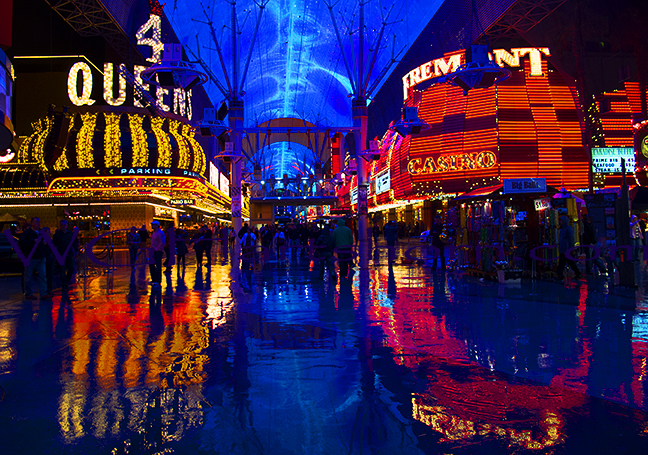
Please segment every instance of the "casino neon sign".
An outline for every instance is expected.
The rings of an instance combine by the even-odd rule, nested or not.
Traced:
[[[408,90],[417,85],[433,78],[438,77],[455,72],[465,61],[464,52],[462,51],[448,57],[442,57],[425,63],[411,70],[402,78],[403,84],[403,94],[405,101],[408,97]],[[542,56],[549,57],[551,56],[549,48],[514,48],[509,51],[502,49],[497,49],[493,50],[491,57],[500,67],[504,67],[505,63],[508,67],[517,68],[521,66],[521,58],[528,55],[530,63],[530,76],[543,76],[542,69]]]
[[[497,163],[497,157],[492,151],[482,151],[480,152],[472,152],[453,154],[445,154],[437,157],[429,156],[425,159],[421,158],[416,158],[409,161],[407,167],[409,174],[413,175],[432,174],[447,172],[493,168]]]

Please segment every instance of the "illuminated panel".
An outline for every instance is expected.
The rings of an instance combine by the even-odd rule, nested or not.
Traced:
[[[42,162],[43,158],[43,148],[46,140],[48,136],[52,130],[53,124],[52,118],[46,117],[43,121],[43,126],[41,131],[34,142],[34,147],[32,153],[32,158],[38,162]]]
[[[157,144],[158,155],[157,168],[171,168],[171,145],[167,134],[162,129],[165,119],[158,117],[151,117],[151,129],[155,136]]]
[[[184,124],[182,130],[183,135],[190,144],[193,151],[193,160],[194,166],[193,171],[199,174],[204,175],[206,168],[206,160],[205,155],[202,148],[199,143],[194,139],[195,133],[194,129],[190,125]]]
[[[92,143],[96,125],[97,113],[81,113],[82,122],[82,126],[77,137],[77,142],[76,146],[77,154],[77,167],[80,169],[87,169],[94,168],[94,161]]]
[[[182,134],[182,123],[178,121],[174,120],[169,120],[169,131],[176,141],[178,145],[179,160],[178,164],[178,168],[183,169],[189,169],[191,161],[191,155],[187,141],[187,140]]]
[[[66,146],[54,165],[54,169],[59,172],[69,168],[69,163],[67,155],[68,151]],[[72,118],[69,124],[68,133],[68,137],[69,137],[74,126],[74,118]]]
[[[633,147],[633,132],[632,128],[633,114],[638,114],[642,112],[641,103],[641,94],[638,82],[624,82],[624,89],[613,92],[605,92],[594,97],[598,112],[598,118],[603,129],[604,141],[604,145],[608,147]]]
[[[109,168],[122,166],[121,141],[121,133],[119,125],[120,114],[104,113],[105,122],[106,126],[104,135],[105,167]]]
[[[417,136],[412,136],[406,170],[411,177],[412,185],[412,196],[417,197],[469,190],[477,186],[485,186],[498,177],[498,155],[495,110],[495,89],[475,90],[464,96],[461,88],[439,83],[423,92],[419,106],[419,117],[430,125],[430,129]],[[397,188],[396,193],[405,198],[406,192]]]
[[[146,167],[148,164],[148,156],[149,154],[146,133],[143,129],[142,125],[143,121],[143,117],[137,114],[128,116],[131,135],[132,147],[132,167]]]
[[[42,145],[44,144],[44,140],[50,132],[52,125],[51,119],[48,118],[44,119],[40,119],[31,123],[31,125],[35,132],[27,139],[23,141],[19,149],[18,156],[19,163],[26,163],[34,161],[35,157],[30,155],[30,150],[33,150],[39,143],[41,147],[40,155],[42,158]]]

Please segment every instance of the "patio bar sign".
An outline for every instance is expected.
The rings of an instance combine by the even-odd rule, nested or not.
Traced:
[[[622,173],[622,159],[625,159],[626,174],[634,172],[635,166],[635,151],[633,147],[594,147],[591,149],[592,157],[592,171],[600,173]]]
[[[503,179],[503,191],[505,194],[528,193],[539,193],[546,192],[547,187],[545,178],[520,178],[518,179]]]

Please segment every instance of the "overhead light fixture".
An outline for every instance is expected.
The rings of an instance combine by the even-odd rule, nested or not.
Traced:
[[[394,131],[404,137],[413,134],[419,134],[423,130],[429,128],[427,124],[418,118],[417,107],[403,107],[403,118],[396,122],[392,126],[388,127],[390,131]]]
[[[482,45],[473,45],[468,48],[466,52],[466,63],[460,66],[455,72],[451,73],[446,76],[446,81],[451,84],[459,87],[463,89],[465,96],[471,90],[475,88],[488,88],[511,77],[511,71],[505,68],[502,68],[488,58],[488,46]]]
[[[230,132],[231,128],[225,124],[220,115],[224,112],[224,113],[223,118],[227,113],[227,108],[226,106],[225,112],[222,108],[217,112],[215,108],[205,108],[203,114],[203,119],[199,127],[201,136],[206,137],[220,137],[224,134]]]
[[[146,69],[141,72],[141,77],[144,82],[167,89],[181,88],[188,91],[198,85],[201,85],[208,81],[208,76],[197,70],[189,63],[182,60],[182,46],[179,44],[165,44],[163,56],[159,62]]]
[[[228,141],[225,145],[225,149],[218,152],[214,157],[220,159],[226,163],[237,163],[243,159],[244,157],[241,152],[234,149],[234,143]]]

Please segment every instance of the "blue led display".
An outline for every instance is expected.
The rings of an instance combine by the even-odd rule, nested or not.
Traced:
[[[322,0],[270,0],[263,13],[244,88],[245,126],[251,126],[275,118],[291,117],[304,118],[311,122],[332,126],[348,126],[352,124],[350,94],[352,90],[335,34],[328,8]],[[413,0],[406,2],[393,2],[374,0],[365,4],[365,67],[369,66],[373,42],[377,37],[381,24],[381,10],[384,14],[394,5],[389,21],[396,21],[386,28],[373,74],[374,79],[391,59],[391,44],[395,35],[397,51],[409,47],[434,15],[443,0]],[[183,45],[195,53],[199,42],[201,56],[221,82],[226,85],[221,67],[208,25],[200,22],[206,20],[199,3],[194,0],[177,0],[164,4],[165,12]],[[231,10],[229,2],[203,2],[212,21],[231,77],[232,69],[231,30]],[[348,34],[349,22],[355,17],[351,29],[357,30],[359,8],[356,0],[339,0],[333,10],[336,15],[347,55],[358,55],[358,34],[353,34],[353,41]],[[237,4],[237,17],[241,31],[241,48],[239,52],[239,72],[243,72],[254,29],[258,9],[252,0],[239,0]],[[212,82],[205,87],[214,104],[225,98]]]

